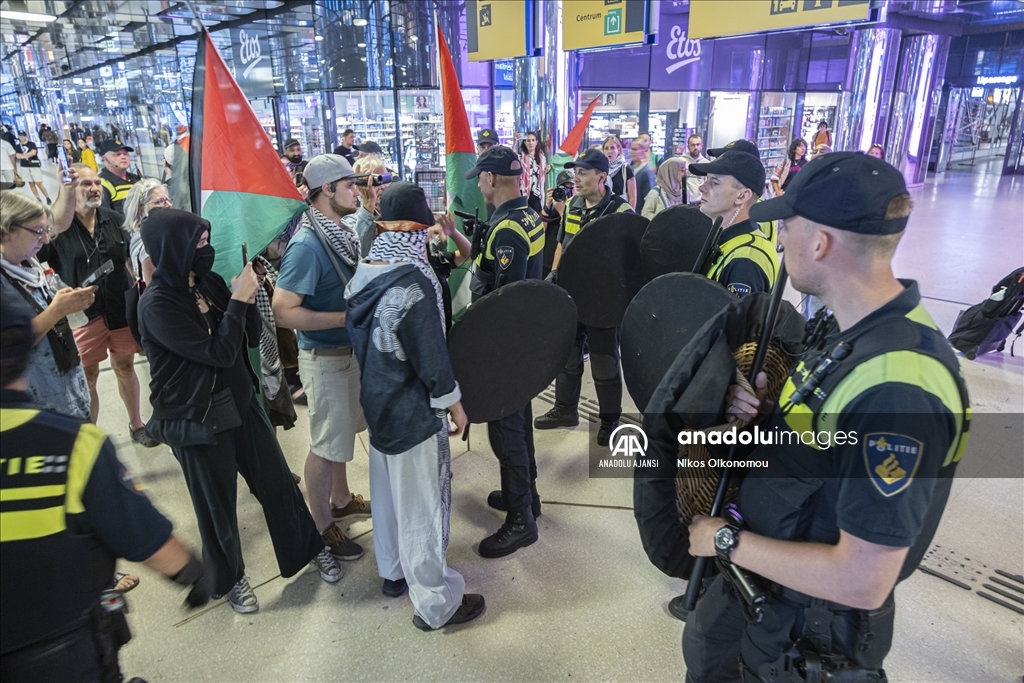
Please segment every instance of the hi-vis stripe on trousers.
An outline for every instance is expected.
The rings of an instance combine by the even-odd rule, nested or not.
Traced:
[[[374,543],[379,575],[388,580],[406,579],[415,612],[434,629],[444,625],[461,605],[465,584],[463,577],[447,566],[446,561],[451,504],[450,485],[450,453],[446,423],[437,435],[399,455],[385,455],[371,446],[369,450],[369,473]]]

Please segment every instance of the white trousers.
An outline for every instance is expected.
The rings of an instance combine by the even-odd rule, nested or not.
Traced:
[[[463,577],[446,565],[451,503],[451,487],[450,454],[447,431],[443,426],[441,432],[400,455],[385,455],[371,446],[369,452],[369,477],[375,553],[380,577],[390,580],[406,579],[415,612],[434,629],[444,625],[461,605],[465,584]]]

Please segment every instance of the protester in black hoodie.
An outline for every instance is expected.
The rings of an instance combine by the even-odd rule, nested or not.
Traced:
[[[182,468],[198,520],[206,565],[214,571],[214,597],[226,596],[237,613],[257,612],[259,604],[244,572],[236,513],[237,477],[240,473],[261,504],[282,576],[291,577],[313,561],[325,582],[334,583],[341,579],[341,568],[327,551],[287,465],[269,421],[254,395],[257,377],[249,366],[246,341],[258,344],[261,323],[254,303],[258,282],[249,263],[228,287],[222,278],[211,271],[215,252],[209,244],[210,223],[193,214],[173,209],[154,209],[142,225],[142,239],[156,270],[139,303],[139,326],[143,345],[149,357],[151,402],[155,411],[146,431],[171,447]]]

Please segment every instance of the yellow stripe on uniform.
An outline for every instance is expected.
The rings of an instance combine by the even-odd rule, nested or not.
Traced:
[[[38,415],[39,411],[30,409],[5,409],[0,410],[0,431],[7,431],[17,428],[33,419]]]
[[[65,511],[63,505],[39,510],[12,511],[0,513],[0,542],[4,543],[14,541],[36,539],[59,533],[65,529]]]
[[[68,462],[68,477],[66,507],[69,514],[81,514],[85,509],[81,499],[93,467],[101,449],[107,437],[99,428],[92,424],[84,424],[79,431]]]
[[[46,486],[0,489],[0,502],[5,502],[27,500],[51,498],[64,495],[66,491],[66,485],[46,485]]]

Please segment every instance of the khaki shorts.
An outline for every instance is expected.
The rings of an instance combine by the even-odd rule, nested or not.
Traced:
[[[42,183],[44,179],[41,167],[19,167],[18,174],[26,183],[31,182],[37,182]]]
[[[141,351],[128,327],[112,330],[107,329],[105,316],[100,315],[81,327],[73,330],[73,334],[78,347],[83,367],[97,365],[108,357],[108,352],[115,354],[135,354]]]
[[[344,349],[327,349],[299,350],[299,372],[307,399],[310,424],[310,450],[317,456],[332,462],[350,462],[354,456],[355,435],[367,428],[360,402],[360,370],[352,348]]]

